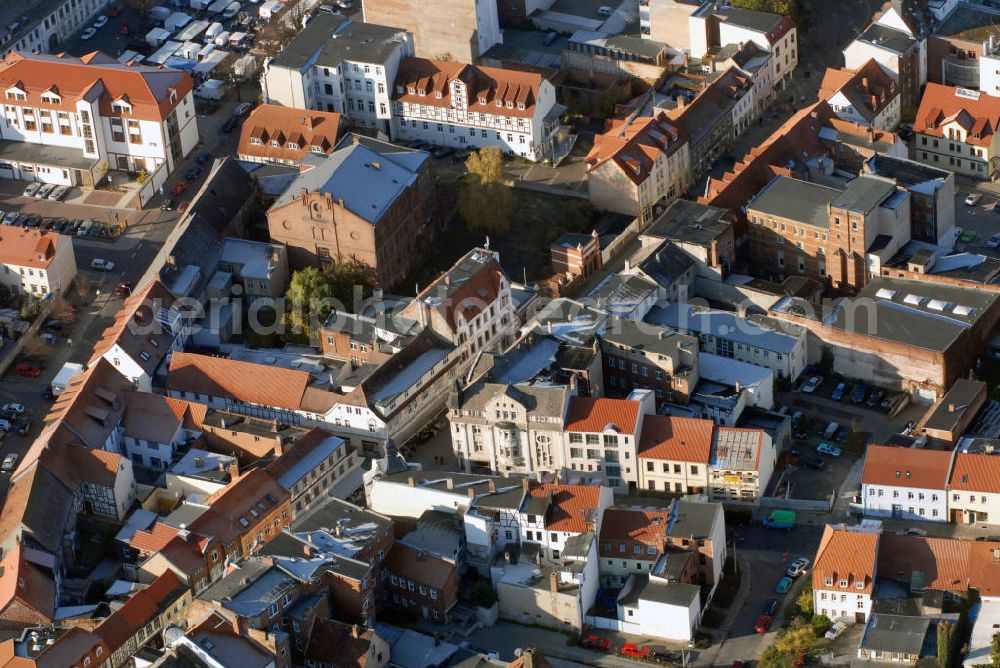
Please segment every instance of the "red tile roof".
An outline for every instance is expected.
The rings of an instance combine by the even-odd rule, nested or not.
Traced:
[[[174,352],[171,358],[167,382],[168,390],[200,393],[213,396],[230,397],[250,403],[271,407],[295,410],[300,408],[305,391],[311,379],[308,372],[243,361],[184,352]]]
[[[867,120],[871,121],[898,97],[899,89],[896,83],[873,58],[856,70],[827,68],[819,92],[819,98],[827,101],[837,93],[842,93],[848,100]]]
[[[969,546],[969,571],[968,575],[970,586],[975,587],[983,598],[1000,596],[1000,542],[973,541]]]
[[[881,445],[870,445],[867,450],[862,477],[863,484],[922,488],[944,490],[948,481],[948,475],[952,455],[951,451],[919,449],[910,449]]]
[[[585,159],[589,173],[611,160],[635,185],[644,182],[652,173],[653,165],[661,155],[670,156],[687,141],[687,136],[674,124],[670,122],[665,113],[661,112],[655,116],[632,119],[615,119],[609,122],[609,126],[603,133],[596,136],[591,150]]]
[[[237,152],[241,159],[289,163],[297,163],[311,153],[320,152],[324,155],[331,153],[337,142],[341,119],[339,113],[298,109],[270,104],[262,104],[254,109],[243,123]],[[289,143],[294,143],[298,148],[290,148]],[[272,146],[272,141],[277,141],[279,146]],[[318,147],[319,151],[314,151],[312,147]]]
[[[545,517],[545,526],[547,530],[574,533],[584,533],[588,528],[588,517],[598,507],[602,487],[598,485],[581,485],[544,483],[532,486],[529,493],[531,497],[546,499],[551,494],[552,503],[547,509]]]
[[[644,418],[638,454],[640,458],[680,461],[709,464],[714,428],[712,420],[666,416],[649,415]]]
[[[457,571],[454,563],[400,542],[394,542],[386,558],[386,567],[391,573],[404,576],[426,585],[444,590],[450,579],[457,576]]]
[[[34,623],[41,624],[51,623],[54,616],[56,603],[56,587],[54,579],[49,572],[25,558],[26,549],[19,544],[7,549],[0,564],[0,620],[25,623],[31,618]],[[7,610],[14,603],[31,611],[27,616],[23,610],[18,610],[16,619],[7,618]]]
[[[970,548],[972,541],[884,533],[881,538],[878,553],[878,577],[910,583],[913,571],[919,571],[923,580],[924,588],[964,592],[970,586]]]
[[[965,491],[1000,493],[1000,455],[960,453],[956,454],[954,464],[948,481],[949,489],[959,492]]]
[[[505,276],[495,253],[477,248],[466,254],[442,275],[429,284],[400,314],[418,320],[426,316],[419,311],[426,305],[437,311],[452,330],[457,330],[459,317],[468,322],[490,306],[497,298],[500,293]]]
[[[975,97],[970,97],[966,94],[959,95],[960,88],[933,83],[928,83],[922,96],[914,125],[914,131],[928,136],[945,137],[944,126],[956,123],[967,133],[965,141],[969,144],[986,147],[991,145],[1000,122],[1000,99],[986,94],[974,93]]]
[[[56,255],[57,249],[62,240],[61,235],[53,232],[46,232],[35,229],[18,228],[6,225],[0,228],[0,264],[40,269],[47,269]]]
[[[97,101],[102,115],[163,122],[193,88],[192,78],[184,71],[150,66],[126,66],[99,52],[93,52],[81,58],[66,55],[30,54],[10,52],[0,65],[0,91],[19,86],[27,95],[27,101],[15,101],[5,100],[5,104],[20,104],[45,110],[65,110],[75,112],[77,100]],[[112,102],[124,101],[131,105],[131,114],[112,110]],[[47,92],[56,93],[60,99],[60,103],[42,102],[42,95]]]
[[[92,365],[116,344],[137,364],[149,374],[153,373],[167,354],[175,335],[154,316],[162,309],[170,309],[176,300],[173,294],[156,279],[145,287],[126,298],[121,309],[116,313],[114,323],[106,329],[94,347],[88,366]]]
[[[638,508],[616,507],[605,510],[602,520],[599,541],[599,552],[602,557],[620,557],[619,544],[626,542],[626,555],[630,559],[653,560],[657,559],[663,546],[671,514],[670,509],[648,510]],[[657,550],[650,556],[644,548],[639,554],[635,554],[630,543],[639,543],[642,547],[654,546]],[[606,549],[605,543],[610,543],[610,550]]]
[[[640,412],[641,402],[622,399],[582,397],[571,397],[566,419],[565,432],[592,432],[600,433],[612,427],[622,434],[635,434]]]
[[[451,108],[453,104],[451,97],[454,91],[453,82],[459,80],[467,92],[465,106],[469,112],[528,118],[532,117],[542,79],[541,74],[513,70],[418,58],[404,58],[400,62],[395,82],[393,99],[421,105]]]
[[[179,596],[184,585],[173,571],[167,570],[155,578],[149,586],[136,592],[118,609],[110,615],[94,630],[113,652],[125,645],[127,641],[141,629],[152,621]]]
[[[872,593],[878,551],[879,535],[875,533],[847,530],[840,526],[826,525],[817,553],[812,575],[813,590],[842,590],[846,593]],[[839,584],[842,579],[847,580],[847,588],[841,588]],[[833,586],[827,585],[824,580],[829,577],[833,580]],[[863,584],[861,590],[856,587],[857,581]]]
[[[157,521],[153,525],[149,530],[138,529],[133,535],[131,542],[132,547],[142,553],[147,553],[158,552],[168,543],[178,535],[180,530],[163,522]]]

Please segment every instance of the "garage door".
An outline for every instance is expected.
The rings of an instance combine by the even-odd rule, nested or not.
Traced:
[[[14,179],[14,171],[13,166],[9,163],[4,162],[0,162],[0,178]]]

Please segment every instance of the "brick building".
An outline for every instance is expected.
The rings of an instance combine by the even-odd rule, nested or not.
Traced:
[[[459,576],[455,563],[401,543],[397,541],[390,550],[387,562],[387,568],[390,575],[390,593],[393,603],[404,608],[415,608],[415,612],[424,619],[445,623],[448,619],[448,613],[457,602]]]
[[[551,263],[553,274],[571,274],[575,276],[586,277],[603,267],[599,235],[595,231],[588,235],[584,234],[568,233],[562,235],[550,244]]]
[[[342,258],[355,258],[372,268],[379,285],[392,288],[419,263],[421,249],[431,241],[433,228],[431,224],[433,187],[427,153],[402,149],[374,140],[359,141],[338,149],[319,165],[297,175],[267,213],[270,238],[289,247],[289,260],[293,267],[320,266]]]
[[[650,327],[640,325],[629,319],[615,319],[607,328],[601,340],[601,348],[604,367],[603,371],[607,394],[611,396],[626,396],[635,389],[650,389],[654,391],[657,405],[667,402],[686,404],[699,381],[699,345],[695,337],[662,329],[653,333]]]

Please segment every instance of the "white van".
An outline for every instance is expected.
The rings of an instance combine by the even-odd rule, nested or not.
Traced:
[[[832,439],[840,428],[840,425],[836,422],[830,422],[823,434],[823,439]]]

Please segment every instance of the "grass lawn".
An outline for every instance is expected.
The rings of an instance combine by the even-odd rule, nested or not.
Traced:
[[[424,252],[426,260],[419,269],[401,283],[397,292],[408,295],[416,284],[423,288],[474,246],[482,245],[488,235],[491,248],[499,252],[502,266],[513,281],[522,281],[526,277],[529,282],[551,276],[549,244],[565,232],[591,232],[596,216],[589,202],[583,199],[557,196],[515,188],[513,192],[515,204],[509,231],[489,234],[484,230],[472,227],[456,212],[451,213],[435,241]],[[448,184],[442,198],[456,197],[460,184]]]

